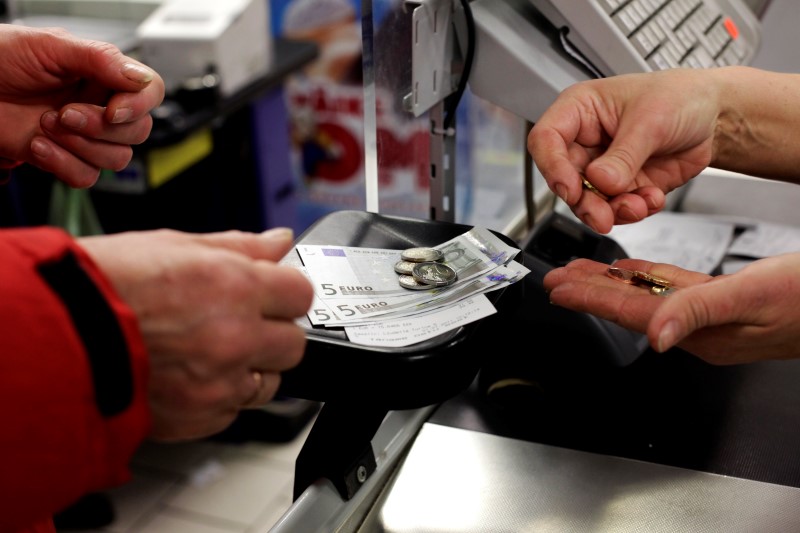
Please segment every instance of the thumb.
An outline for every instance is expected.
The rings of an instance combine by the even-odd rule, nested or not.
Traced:
[[[680,289],[670,296],[654,313],[647,328],[647,334],[651,344],[657,352],[662,353],[673,347],[696,331],[704,328],[739,322],[744,319],[740,310],[750,309],[749,298],[741,290],[741,284],[735,276],[721,276],[706,283]]]
[[[290,251],[294,243],[294,234],[292,228],[278,227],[259,233],[249,233],[238,231],[230,231],[201,235],[200,239],[211,245],[222,247],[244,254],[254,259],[278,261]]]
[[[638,172],[654,152],[656,148],[653,144],[652,126],[641,120],[634,121],[626,120],[622,116],[617,132],[607,150],[587,166],[586,172],[588,180],[609,195],[613,196],[630,191]]]

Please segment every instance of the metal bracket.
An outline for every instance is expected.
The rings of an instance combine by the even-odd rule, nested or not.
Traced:
[[[333,483],[343,500],[350,500],[378,467],[371,444],[371,440],[389,410],[368,402],[362,403],[338,402],[334,400],[325,403],[318,414],[313,426],[297,458],[295,468],[294,495],[295,501],[313,483],[322,478],[326,478]]]
[[[412,92],[406,96],[404,102],[406,110],[418,117],[430,110],[431,141],[430,150],[430,219],[455,222],[455,128],[451,125],[448,132],[444,130],[445,99],[457,91],[460,73],[456,75],[454,67],[460,64],[461,54],[459,43],[465,37],[458,32],[455,2],[451,0],[408,0],[405,5],[413,6],[412,21]]]
[[[456,91],[458,83],[453,74],[453,65],[457,48],[456,32],[453,24],[454,6],[453,0],[407,0],[406,5],[413,7],[412,22],[412,82],[411,93],[405,97],[406,110],[418,117]]]
[[[451,126],[451,131],[444,131],[444,114],[445,102],[440,102],[435,105],[430,114],[430,124],[431,128],[430,137],[430,219],[451,222],[455,222],[455,168],[456,156],[455,127]]]

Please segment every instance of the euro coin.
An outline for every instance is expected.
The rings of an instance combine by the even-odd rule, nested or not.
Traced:
[[[413,268],[412,275],[415,280],[421,283],[436,287],[441,287],[448,286],[454,283],[457,278],[457,273],[453,268],[443,263],[431,262],[417,263]]]
[[[398,279],[400,285],[406,289],[415,290],[429,290],[434,288],[433,286],[426,284],[420,283],[414,279],[414,277],[410,275],[400,275]]]
[[[416,263],[441,261],[443,258],[443,253],[437,249],[426,247],[417,247],[404,250],[401,254],[401,259],[405,261]]]
[[[404,275],[412,275],[412,271],[413,267],[416,263],[408,261],[401,260],[394,264],[394,270],[397,274]]]
[[[640,283],[649,286],[671,287],[671,282],[663,278],[658,277],[648,273],[640,271],[634,271],[634,279]]]

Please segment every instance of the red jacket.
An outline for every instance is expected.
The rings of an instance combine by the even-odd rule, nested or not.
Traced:
[[[52,516],[86,494],[119,485],[129,480],[128,462],[149,431],[150,421],[146,395],[147,358],[134,313],[123,303],[99,269],[66,232],[52,228],[0,230],[0,423],[0,532],[54,531]]]

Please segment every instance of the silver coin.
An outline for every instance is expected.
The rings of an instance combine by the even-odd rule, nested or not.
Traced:
[[[409,275],[400,275],[398,279],[400,285],[404,288],[412,290],[429,290],[434,288],[433,286],[426,284],[420,283],[415,280],[413,276]]]
[[[394,270],[397,274],[404,275],[412,275],[412,271],[413,267],[416,263],[408,261],[401,260],[394,264]]]
[[[457,273],[453,268],[443,263],[432,262],[416,263],[411,274],[415,280],[421,283],[437,287],[449,286],[455,282],[457,278]]]
[[[401,254],[401,259],[405,261],[416,263],[441,261],[443,257],[443,253],[437,249],[426,247],[417,247],[404,250]]]

